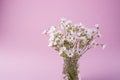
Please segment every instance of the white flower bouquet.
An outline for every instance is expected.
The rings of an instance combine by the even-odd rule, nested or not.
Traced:
[[[89,28],[85,27],[82,23],[78,24],[72,24],[72,22],[63,18],[62,20],[61,18],[61,24],[58,26],[53,26],[49,28],[50,29],[44,31],[43,34],[49,35],[49,45],[47,45],[53,48],[57,51],[58,51],[60,56],[63,57],[64,61],[64,69],[63,67],[64,80],[79,80],[78,75],[78,61],[81,56],[87,51],[90,49],[95,47],[96,46],[102,46],[100,47],[105,48],[105,45],[100,43],[96,42],[96,39],[101,37],[101,35],[99,31],[99,25],[97,24],[96,23],[95,28]]]

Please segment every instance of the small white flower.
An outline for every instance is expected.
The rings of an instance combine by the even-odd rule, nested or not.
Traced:
[[[97,45],[97,42],[93,42],[92,45],[95,46]]]
[[[92,34],[92,30],[91,29],[87,29],[86,31],[87,35],[88,38],[92,38],[90,37],[94,34]]]
[[[50,41],[48,46],[50,47],[53,46],[53,42],[51,41]]]
[[[53,36],[52,35],[49,39],[49,41],[53,41],[55,37]]]
[[[97,37],[101,37],[101,35],[102,34],[98,33]]]
[[[60,28],[63,29],[64,29],[64,25],[60,25]]]
[[[73,22],[69,20],[68,22],[67,20],[65,24],[68,25],[72,23]]]
[[[81,32],[79,32],[78,31],[77,36],[80,36],[81,34]]]
[[[67,20],[65,18],[61,18],[61,22],[65,22]]]
[[[99,28],[99,24],[95,24],[95,26],[98,30]]]
[[[98,30],[94,29],[92,31],[92,35],[97,34],[98,34]]]
[[[94,47],[96,46],[97,42],[94,40],[90,43],[91,47],[95,48]]]
[[[70,30],[70,33],[73,34],[74,33],[73,30]]]
[[[72,57],[74,55],[75,51],[75,49],[70,49],[67,54],[69,56],[67,57]]]
[[[70,35],[68,35],[67,38],[68,41],[72,41],[73,39],[74,38]]]
[[[80,53],[81,55],[81,49],[80,49],[77,51],[79,55]]]
[[[49,36],[52,37],[56,34],[54,33],[50,33]]]
[[[61,54],[66,51],[66,47],[61,47],[59,53],[60,54]]]
[[[48,34],[52,33],[57,29],[53,26],[49,29]]]
[[[105,49],[106,47],[105,43],[102,47],[102,49]]]
[[[57,42],[55,40],[54,45],[57,45]]]
[[[86,27],[82,25],[81,27],[80,27],[82,31],[85,31],[87,28]]]
[[[72,57],[73,55],[73,53],[69,53],[68,55],[67,53],[68,57]]]
[[[79,24],[75,24],[74,27],[76,27],[81,26]]]
[[[66,47],[62,47],[63,50],[66,50]]]
[[[84,25],[80,22],[79,26],[80,26]]]
[[[90,29],[88,29],[86,30],[88,34],[91,34],[92,32],[92,30]]]
[[[63,31],[59,30],[55,32],[61,34],[62,32]]]
[[[79,41],[80,40],[86,41],[86,37],[84,36],[82,37],[78,37]]]
[[[61,39],[57,38],[54,40],[58,41]]]
[[[41,33],[43,34],[47,34],[47,30],[45,30]]]
[[[84,36],[79,38],[82,40],[85,41],[86,39]]]

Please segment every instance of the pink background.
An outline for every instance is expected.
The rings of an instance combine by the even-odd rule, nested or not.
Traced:
[[[48,37],[41,34],[43,30],[53,25],[58,25],[59,23],[60,18],[64,17],[73,21],[73,23],[77,23],[81,22],[85,24],[87,26],[92,26],[97,23],[101,25],[100,30],[102,34],[102,38],[98,41],[105,43],[107,46],[105,50],[103,50],[99,47],[96,48],[89,51],[83,56],[79,62],[80,64],[80,72],[82,79],[83,80],[120,80],[120,41],[120,8],[120,0],[0,0],[0,80],[61,80],[62,78],[62,65],[63,63],[62,58],[59,57],[58,53],[51,48],[47,47],[48,43]]]

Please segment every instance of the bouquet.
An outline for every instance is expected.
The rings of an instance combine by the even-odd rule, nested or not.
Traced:
[[[64,62],[63,71],[64,76],[63,77],[64,80],[79,80],[78,73],[79,73],[78,68],[79,68],[78,61],[83,54],[85,54],[88,50],[97,46],[101,46],[104,50],[105,46],[106,45],[97,42],[96,39],[101,37],[101,35],[99,31],[99,26],[97,23],[94,28],[88,28],[81,23],[79,24],[71,24],[73,23],[69,20],[65,20],[67,19],[62,18],[60,22],[60,25],[56,26],[52,26],[43,32],[43,34],[48,35],[49,37],[49,44],[48,46],[52,47],[54,49],[58,52],[61,57],[63,57]]]

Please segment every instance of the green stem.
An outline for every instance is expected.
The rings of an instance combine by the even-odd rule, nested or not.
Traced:
[[[78,68],[78,62],[79,58],[74,56],[75,57],[68,57],[64,58],[64,64],[63,69],[63,73],[65,76],[64,80],[79,80],[78,74],[78,70],[79,66]]]

